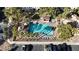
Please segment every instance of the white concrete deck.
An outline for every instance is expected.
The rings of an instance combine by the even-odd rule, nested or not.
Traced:
[[[55,44],[60,44],[67,43],[69,45],[79,45],[79,42],[56,42],[58,41],[54,42],[34,42],[22,41],[10,41],[8,38],[7,42],[10,44],[44,44],[42,45],[47,44],[52,44],[50,43]]]

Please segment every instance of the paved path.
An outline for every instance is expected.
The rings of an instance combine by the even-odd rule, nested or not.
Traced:
[[[0,46],[0,50],[5,51],[9,50],[11,47],[11,45],[7,42],[6,41],[1,45]]]
[[[79,43],[79,35],[77,35],[71,38],[71,42],[78,43]]]

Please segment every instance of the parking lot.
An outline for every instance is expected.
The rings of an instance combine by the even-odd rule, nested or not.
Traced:
[[[10,49],[10,51],[44,51],[44,46],[42,45],[33,45],[29,44],[31,45],[13,45],[13,48]],[[26,48],[24,47],[27,46]]]

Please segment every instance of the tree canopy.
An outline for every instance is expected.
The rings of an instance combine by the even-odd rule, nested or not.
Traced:
[[[8,8],[10,7],[6,8],[5,7],[4,12],[5,15],[8,19],[11,18],[13,22],[14,21],[18,21],[22,20],[25,16],[21,10],[20,8],[14,7],[10,8],[12,7]]]
[[[12,29],[13,37],[13,38],[17,36],[18,32],[17,28],[19,24],[19,22],[25,19],[26,18],[26,14],[25,16],[24,14],[20,8],[16,7],[14,7],[10,8],[12,7],[8,8],[10,7],[4,9],[4,13],[8,21],[10,18],[10,21],[11,19],[14,25]]]
[[[65,40],[73,36],[75,32],[75,29],[73,28],[72,27],[70,24],[65,24],[67,25],[61,25],[58,27],[58,31],[60,34],[59,33],[59,38],[62,38],[60,39]]]
[[[72,11],[70,7],[64,7],[63,11],[65,12],[62,13],[62,17],[65,18],[69,18],[70,16],[69,15],[71,12]]]
[[[50,15],[52,18],[56,18],[57,16],[63,12],[61,8],[57,7],[40,7],[39,11],[38,12],[40,16]]]

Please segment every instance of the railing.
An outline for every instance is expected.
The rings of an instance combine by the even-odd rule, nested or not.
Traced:
[[[24,41],[39,41],[40,39],[43,40],[55,40],[55,37],[26,37],[28,36],[20,38],[19,38],[14,41],[21,41],[19,40]]]

